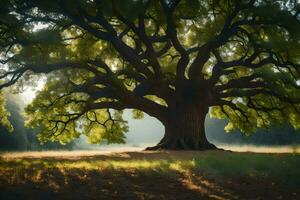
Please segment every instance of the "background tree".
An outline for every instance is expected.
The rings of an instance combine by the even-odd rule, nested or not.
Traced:
[[[7,109],[5,113],[10,113],[10,116],[7,116],[6,121],[9,125],[8,127],[6,126],[0,125],[0,151],[10,151],[39,150],[62,149],[72,149],[75,143],[73,142],[69,143],[66,145],[62,145],[57,142],[47,142],[41,145],[37,138],[38,129],[31,129],[24,127],[24,116],[22,115],[24,106],[24,104],[21,100],[20,96],[16,95],[10,95],[7,90],[4,94],[5,98],[3,98],[7,104]],[[11,123],[10,125],[9,120]],[[13,130],[12,128],[13,125]]]
[[[204,125],[205,117],[211,107],[211,116],[230,120],[225,130],[239,129],[243,132],[254,132],[257,128],[270,127],[272,123],[281,124],[286,121],[295,128],[299,128],[299,112],[300,92],[299,87],[300,31],[299,0],[208,0],[204,1],[190,0],[95,0],[91,1],[87,0],[2,0],[1,5],[0,29],[1,39],[1,88],[16,84],[20,86],[28,81],[34,81],[32,74],[48,73],[46,86],[27,108],[27,125],[31,127],[41,127],[40,141],[58,140],[64,143],[68,142],[82,134],[86,134],[91,141],[96,143],[104,139],[110,142],[124,142],[124,133],[129,129],[122,117],[122,110],[128,108],[135,109],[134,113],[135,117],[142,117],[141,112],[145,112],[161,121],[165,128],[165,135],[158,145],[152,148],[189,149],[207,149],[215,147],[206,140]]]
[[[10,114],[7,110],[5,106],[6,104],[4,96],[2,92],[0,94],[0,126],[1,126],[7,130],[7,131],[11,132],[13,131],[13,127],[8,119],[8,118],[10,115]]]
[[[224,128],[228,122],[225,120],[221,120],[210,118],[206,122],[206,134],[209,141],[219,146],[223,146],[227,148],[238,146],[243,146],[247,147],[252,145],[256,147],[258,146],[265,147],[274,147],[283,146],[292,148],[297,147],[300,143],[300,137],[299,130],[295,130],[289,125],[285,124],[282,126],[278,126],[274,125],[268,129],[258,129],[255,134],[247,133],[249,134],[244,134],[237,130],[226,133],[224,130]]]

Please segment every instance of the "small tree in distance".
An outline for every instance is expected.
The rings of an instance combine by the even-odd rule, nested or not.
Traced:
[[[255,132],[257,128],[267,128],[274,124],[290,123],[295,129],[300,128],[300,90],[299,86],[300,58],[300,3],[296,0],[124,0],[1,0],[0,13],[1,89],[14,85],[20,86],[34,80],[32,74],[47,74],[47,81],[45,86],[26,109],[28,127],[41,127],[40,141],[55,140],[66,143],[84,133],[93,144],[105,140],[116,143],[124,143],[124,133],[129,130],[122,116],[122,109],[133,109],[134,118],[141,118],[146,113],[158,119],[165,126],[165,135],[157,145],[148,149],[211,149],[216,147],[206,140],[204,122],[208,111],[212,117],[229,120],[225,131],[238,129],[245,133]]]

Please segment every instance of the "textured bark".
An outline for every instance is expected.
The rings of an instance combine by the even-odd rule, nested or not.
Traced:
[[[186,104],[178,108],[169,111],[169,115],[167,119],[163,123],[165,127],[165,134],[163,138],[156,146],[152,147],[148,147],[147,150],[166,149],[175,149],[194,150],[198,150],[215,149],[216,148],[213,144],[209,143],[206,137],[205,132],[205,118],[208,111],[208,107],[202,106],[188,105]]]

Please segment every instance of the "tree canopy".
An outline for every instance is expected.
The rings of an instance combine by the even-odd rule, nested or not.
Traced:
[[[1,88],[12,86],[17,87],[36,81],[34,74],[47,74],[47,80],[44,88],[26,109],[28,127],[41,127],[40,141],[57,140],[66,143],[82,134],[87,135],[90,141],[96,143],[104,139],[110,142],[124,142],[124,134],[128,129],[126,122],[122,118],[122,109],[134,109],[134,118],[141,118],[143,112],[155,117],[168,127],[177,120],[184,130],[192,132],[199,128],[192,125],[183,126],[189,121],[202,124],[209,107],[211,117],[229,119],[225,131],[238,129],[245,133],[255,132],[257,128],[267,128],[274,124],[290,123],[295,129],[300,128],[300,6],[299,0],[134,0],[2,0],[0,7],[0,58],[2,64],[0,70]],[[184,146],[191,142],[186,136],[180,143]],[[198,118],[189,117],[194,113],[201,113],[205,115]]]

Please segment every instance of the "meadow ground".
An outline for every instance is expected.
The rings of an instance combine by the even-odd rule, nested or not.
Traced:
[[[142,151],[116,152],[100,151],[91,151],[87,152],[54,152],[36,153],[32,152],[26,153],[0,153],[0,199],[8,200],[13,199],[120,199],[140,200],[147,199],[176,199],[185,200],[192,199],[281,199],[300,199],[300,154],[294,153],[269,154],[265,153],[237,153],[225,151],[206,151],[202,152],[192,151],[162,151],[158,152]]]

